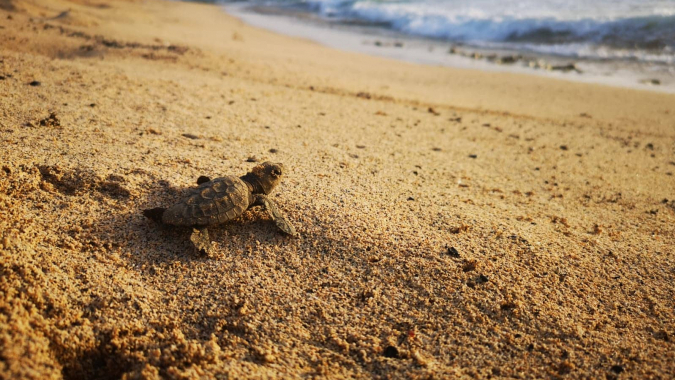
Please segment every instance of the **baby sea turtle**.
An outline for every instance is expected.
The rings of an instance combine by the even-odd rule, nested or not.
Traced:
[[[281,212],[273,201],[267,197],[281,180],[285,170],[284,166],[279,163],[265,162],[256,166],[248,173],[242,177],[228,176],[212,179],[201,175],[197,181],[198,187],[191,189],[184,199],[167,209],[163,208],[148,209],[143,212],[145,216],[157,222],[169,225],[194,227],[190,239],[199,251],[208,252],[211,244],[208,234],[207,226],[226,222],[236,218],[249,208],[256,206],[262,206],[267,210],[279,229],[288,235],[296,236],[296,231],[289,221]]]

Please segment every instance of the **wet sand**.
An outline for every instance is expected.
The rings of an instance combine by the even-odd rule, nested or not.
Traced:
[[[661,63],[622,59],[604,59],[563,56],[552,54],[534,53],[528,50],[516,50],[470,46],[448,41],[413,36],[377,26],[331,20],[302,10],[292,9],[282,6],[262,6],[243,1],[229,3],[224,7],[226,11],[250,25],[286,35],[308,39],[336,49],[388,58],[419,64],[495,72],[519,73],[563,80],[670,93],[675,95],[675,74],[671,66]]]
[[[675,95],[565,82],[547,78],[416,65],[332,50],[313,43],[252,28],[209,5],[159,1],[3,0],[0,9],[0,377],[46,379],[197,378],[673,378],[675,372]],[[253,209],[234,222],[211,229],[213,254],[200,256],[189,244],[190,230],[159,226],[141,215],[143,209],[172,204],[201,176],[242,175],[256,164],[248,159],[279,161],[291,170],[272,196],[300,233],[294,240],[279,233],[266,213]]]

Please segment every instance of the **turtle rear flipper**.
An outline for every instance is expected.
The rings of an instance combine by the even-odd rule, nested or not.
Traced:
[[[211,252],[211,241],[208,232],[208,228],[202,227],[204,228],[194,228],[190,237],[190,241],[192,242],[199,253],[209,255]]]
[[[273,219],[278,228],[285,233],[293,237],[297,236],[297,232],[293,226],[283,213],[279,210],[275,202],[270,199],[266,196],[261,194],[256,196],[253,206],[263,206],[267,210],[269,214]]]
[[[158,223],[162,223],[162,217],[164,213],[166,210],[166,208],[155,208],[151,209],[147,209],[143,211],[144,216]]]

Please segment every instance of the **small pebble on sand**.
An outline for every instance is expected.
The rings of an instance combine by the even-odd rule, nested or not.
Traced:
[[[459,258],[460,256],[460,254],[458,250],[454,247],[448,247],[446,250],[446,254],[454,258]]]
[[[399,351],[395,346],[391,346],[391,345],[385,348],[382,355],[388,358],[399,358]]]

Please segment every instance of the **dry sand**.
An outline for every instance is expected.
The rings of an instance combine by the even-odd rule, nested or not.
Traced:
[[[158,1],[56,0],[0,1],[0,378],[66,379],[173,378],[674,378],[675,370],[675,96],[518,75],[420,66],[343,52],[248,27],[210,5]],[[142,217],[141,209],[170,204],[201,175],[243,174],[254,165],[247,158],[282,162],[291,170],[273,196],[301,234],[296,240],[281,235],[266,215],[254,209],[233,223],[212,229],[214,254],[200,257],[188,243],[189,230],[164,228]]]

